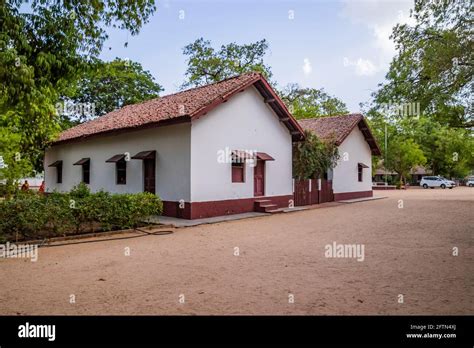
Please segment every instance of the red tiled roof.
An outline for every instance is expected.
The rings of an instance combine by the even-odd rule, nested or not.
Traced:
[[[335,140],[336,144],[340,145],[357,125],[362,132],[372,151],[372,154],[377,155],[381,155],[381,152],[364,118],[361,114],[348,114],[346,115],[342,115],[327,117],[321,117],[309,119],[304,119],[298,120],[299,123],[304,130],[308,130],[316,134],[319,138],[327,140],[331,139]]]
[[[299,125],[261,74],[252,72],[237,76],[215,83],[135,104],[126,106],[95,119],[69,129],[61,133],[55,144],[76,139],[81,139],[89,136],[108,133],[119,130],[141,128],[145,126],[152,126],[178,120],[189,121],[203,115],[238,92],[252,85],[256,87],[269,104],[279,116],[284,119],[284,123],[290,130],[295,140],[303,138],[303,131]]]

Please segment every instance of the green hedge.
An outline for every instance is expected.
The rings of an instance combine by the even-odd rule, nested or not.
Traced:
[[[80,184],[68,193],[61,193],[55,192],[46,195],[30,192],[19,192],[12,198],[0,202],[0,240],[31,239],[95,231],[102,231],[131,228],[143,225],[143,220],[152,215],[158,215],[162,213],[162,202],[156,195],[149,193],[121,194],[112,194],[102,191],[91,193],[86,185]]]
[[[18,185],[16,184],[7,185],[2,183],[0,183],[0,197],[5,197],[10,196],[14,194],[19,191]]]
[[[0,184],[0,197],[3,197],[7,195],[8,189],[7,191],[7,186],[5,184],[1,183]]]

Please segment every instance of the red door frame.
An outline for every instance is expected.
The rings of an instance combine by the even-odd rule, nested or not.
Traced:
[[[254,168],[254,197],[258,197],[266,195],[265,194],[265,161],[261,160],[257,160],[257,164]]]
[[[144,192],[149,192],[155,194],[156,192],[155,182],[156,178],[155,179],[156,173],[156,162],[154,158],[150,159],[145,159],[143,160],[144,172]]]

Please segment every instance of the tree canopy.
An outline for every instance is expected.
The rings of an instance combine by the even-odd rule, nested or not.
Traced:
[[[266,78],[270,79],[272,74],[269,66],[264,63],[263,59],[268,49],[268,42],[264,39],[253,43],[240,45],[236,43],[230,43],[222,46],[217,50],[211,46],[211,41],[200,38],[184,47],[183,54],[188,57],[187,62],[188,67],[185,73],[186,80],[183,85],[183,88],[200,86],[211,83],[220,81],[229,77],[247,72],[256,71],[261,72]]]
[[[264,58],[269,48],[267,41],[264,39],[253,43],[240,45],[233,43],[223,45],[217,50],[212,46],[211,41],[200,38],[194,42],[187,45],[183,50],[184,55],[188,57],[187,61],[186,80],[182,87],[195,87],[219,81],[242,73],[254,71],[260,72],[268,79],[272,78],[271,68],[264,62]],[[347,113],[347,108],[344,102],[337,98],[326,93],[324,89],[304,88],[295,83],[290,83],[279,93],[285,103],[296,118],[308,118]],[[276,83],[271,82],[274,86]]]
[[[389,170],[393,170],[399,174],[400,182],[402,184],[406,183],[406,179],[410,176],[410,171],[416,166],[423,166],[426,162],[426,158],[423,153],[418,144],[417,144],[411,139],[407,139],[399,135],[394,137],[393,137],[389,143],[390,145],[387,150],[387,154],[386,161],[384,161],[384,167]]]
[[[391,152],[400,156],[399,161],[404,162],[410,154],[421,151],[426,159],[426,165],[433,173],[454,177],[465,177],[474,167],[474,138],[472,134],[473,120],[472,98],[473,84],[473,60],[474,48],[472,39],[473,29],[472,9],[469,1],[448,0],[438,1],[416,0],[412,16],[415,21],[415,25],[399,24],[394,27],[392,37],[396,43],[397,53],[386,76],[386,81],[374,95],[373,103],[367,113],[376,136],[381,144],[384,140],[384,128],[388,127],[389,157]],[[408,155],[400,151],[396,147],[408,151]],[[386,165],[394,161],[387,159]]]
[[[323,89],[309,88],[302,88],[297,84],[293,83],[287,85],[279,94],[293,115],[298,119],[311,118],[325,116],[338,115],[348,113],[345,103],[336,97],[328,95]]]
[[[164,89],[156,82],[149,71],[144,70],[141,64],[133,61],[117,58],[110,62],[105,62],[98,60],[91,64],[77,82],[76,86],[69,96],[65,96],[62,109],[64,114],[77,121],[85,121],[91,118],[101,116],[118,108],[154,98],[158,97],[158,93]],[[68,112],[67,108],[68,104],[79,106],[91,106],[93,112],[81,112],[85,108]]]
[[[61,95],[67,95],[69,89],[91,60],[98,55],[107,36],[106,28],[115,27],[127,30],[133,35],[137,34],[142,26],[155,10],[154,0],[114,1],[80,0],[60,0],[56,1],[40,0],[31,0],[28,11],[22,12],[23,0],[3,1],[0,7],[0,79],[0,126],[2,135],[9,139],[18,139],[18,141],[1,142],[0,155],[8,161],[12,158],[11,154],[20,153],[22,160],[31,162],[36,169],[40,169],[45,145],[60,129],[60,119],[54,108]],[[3,168],[0,175],[9,176],[4,172],[11,170]],[[13,168],[13,163],[10,162],[7,168]]]
[[[474,126],[472,101],[474,62],[474,43],[472,39],[474,24],[472,13],[472,2],[468,0],[448,0],[438,1],[416,0],[412,15],[416,22],[415,25],[401,24],[396,25],[392,34],[398,53],[390,65],[390,69],[386,77],[388,81],[376,95],[377,104],[415,102],[420,104],[421,109],[433,119],[443,125],[454,127],[462,127],[469,128]]]

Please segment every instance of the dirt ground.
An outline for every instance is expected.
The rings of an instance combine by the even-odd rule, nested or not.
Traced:
[[[44,248],[39,249],[38,262],[22,259],[0,259],[0,314],[14,315],[31,314],[41,315],[54,314],[254,314],[474,314],[474,252],[472,239],[474,228],[474,188],[459,187],[452,190],[434,190],[412,189],[405,191],[376,191],[376,195],[389,196],[384,199],[188,228],[177,229],[173,234],[132,239]],[[353,258],[325,258],[325,246],[334,242],[341,244],[363,244],[365,259],[360,262]],[[459,255],[453,256],[453,247],[458,247]],[[72,294],[76,302],[71,304]]]

